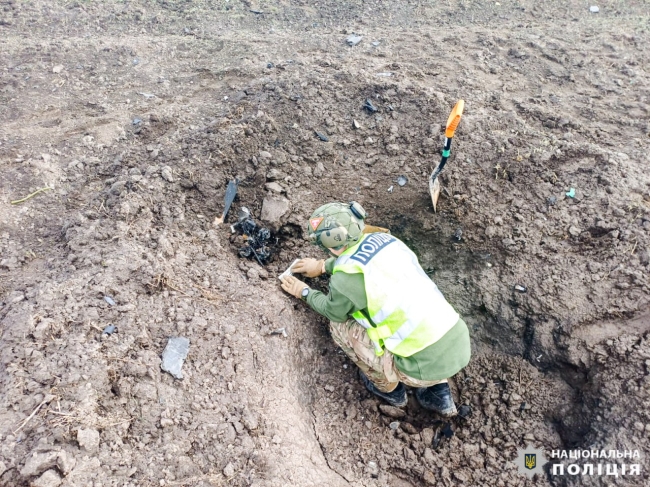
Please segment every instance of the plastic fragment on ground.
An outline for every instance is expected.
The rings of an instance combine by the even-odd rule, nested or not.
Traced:
[[[351,35],[346,38],[346,43],[350,46],[352,47],[357,45],[362,40],[363,36]]]
[[[115,306],[116,304],[112,297],[108,296],[104,296],[104,300],[111,306]]]
[[[184,361],[188,354],[190,342],[188,338],[182,337],[173,337],[168,340],[167,346],[163,350],[161,368],[162,370],[169,373],[177,379],[181,379],[183,378],[181,370]]]
[[[567,197],[572,198],[576,197],[575,196],[575,189],[571,187],[569,191],[565,193]]]
[[[103,330],[102,334],[110,335],[116,332],[117,331],[117,327],[113,325],[107,325]]]

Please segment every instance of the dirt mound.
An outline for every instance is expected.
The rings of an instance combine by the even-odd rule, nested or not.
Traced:
[[[518,448],[650,450],[648,310],[649,177],[643,169],[648,145],[647,32],[630,30],[644,7],[628,2],[626,13],[603,10],[602,18],[574,13],[554,2],[489,4],[465,1],[453,6],[324,3],[321,7],[205,3],[66,5],[4,3],[1,101],[0,305],[2,378],[0,477],[2,485],[357,485],[601,485],[602,477],[540,475],[528,482],[512,464]],[[420,409],[413,397],[402,413],[384,407],[362,387],[353,366],[330,340],[324,320],[281,291],[276,278],[295,257],[320,255],[304,239],[304,224],[311,211],[325,201],[355,199],[369,211],[371,224],[385,226],[411,246],[432,278],[470,326],[475,357],[453,383],[459,403],[472,407],[470,416],[443,423]],[[266,267],[237,255],[242,243],[228,228],[242,205],[272,231],[273,261]],[[445,173],[438,214],[433,214],[426,180],[438,158],[447,112],[458,98],[466,99],[466,111]],[[170,336],[191,340],[181,381],[160,370],[160,356]],[[239,193],[225,225],[215,226],[228,180],[239,179]],[[620,485],[646,485],[649,468],[644,456],[641,476],[619,478]],[[363,34],[363,41],[351,49],[343,40],[351,32]],[[44,186],[54,188],[17,205],[9,204]],[[362,108],[369,99],[378,111]]]

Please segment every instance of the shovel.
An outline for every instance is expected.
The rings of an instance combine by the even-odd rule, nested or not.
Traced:
[[[438,179],[438,176],[444,167],[450,154],[450,150],[453,136],[461,118],[464,107],[464,100],[459,100],[454,107],[447,121],[445,135],[445,142],[442,154],[442,158],[440,162],[433,171],[429,180],[429,190],[433,204],[434,212],[436,212],[437,202],[441,189],[441,185]]]
[[[213,223],[216,227],[217,226],[224,222],[226,216],[235,197],[237,193],[238,185],[239,181],[236,179],[229,182],[226,189],[224,201],[224,210],[221,216],[216,218]]]

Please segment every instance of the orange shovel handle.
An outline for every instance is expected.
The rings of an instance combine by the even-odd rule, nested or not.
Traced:
[[[462,114],[464,107],[464,100],[459,100],[454,107],[448,119],[446,127],[445,136],[448,138],[452,138],[459,123],[461,119]]]

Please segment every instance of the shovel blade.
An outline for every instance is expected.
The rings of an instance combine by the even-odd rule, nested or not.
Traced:
[[[441,189],[441,185],[437,176],[434,180],[429,179],[429,190],[433,204],[434,212],[435,213],[437,209],[437,203],[440,193]]]

